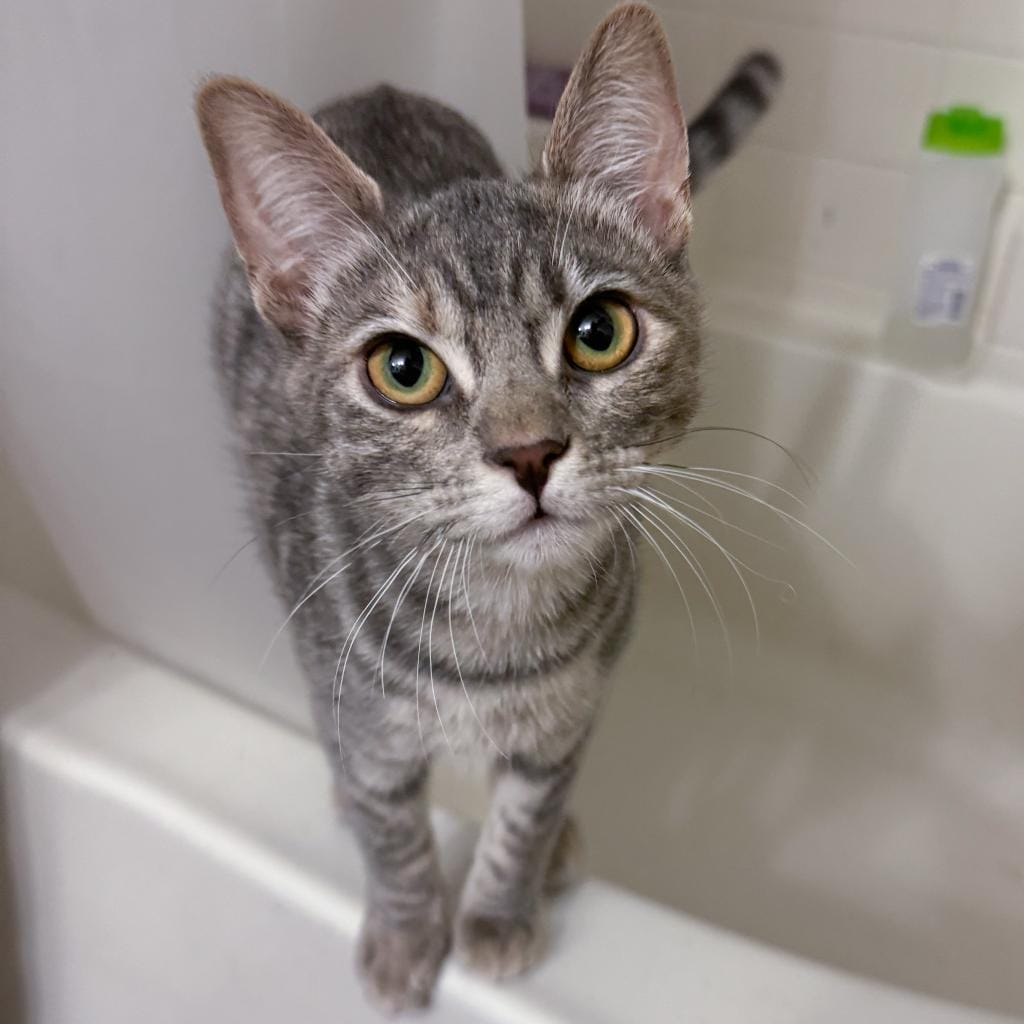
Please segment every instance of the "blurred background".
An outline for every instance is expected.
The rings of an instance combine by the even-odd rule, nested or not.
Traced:
[[[718,616],[697,592],[695,650],[670,576],[647,550],[644,612],[581,782],[578,801],[592,873],[626,892],[800,956],[941,1000],[919,1019],[973,1020],[963,1005],[1024,1019],[1024,547],[1018,531],[1024,504],[1024,203],[1024,4],[1014,0],[676,0],[655,5],[671,41],[685,113],[695,116],[744,53],[766,48],[784,64],[784,87],[754,136],[698,197],[692,258],[708,299],[708,400],[701,423],[757,431],[788,447],[800,465],[758,438],[709,430],[673,460],[723,469],[755,499],[708,484],[719,517],[780,547],[731,531],[720,536],[746,567],[760,616],[758,644],[746,594],[713,546],[696,541],[728,622],[735,663],[729,665]],[[526,63],[568,68],[609,4],[596,0],[315,0],[254,6],[235,0],[138,5],[102,0],[65,5],[6,0],[0,7],[0,217],[0,711],[4,716],[8,882],[0,992],[2,1020],[130,1020],[159,993],[169,1020],[239,1019],[222,992],[226,970],[251,999],[250,1021],[304,1005],[309,1022],[323,1009],[310,995],[260,988],[275,966],[304,975],[322,954],[314,938],[279,961],[275,916],[257,953],[239,951],[244,896],[219,907],[229,883],[176,863],[135,819],[189,839],[189,822],[152,808],[145,793],[167,794],[331,891],[347,892],[350,850],[336,848],[300,677],[284,642],[260,670],[259,657],[282,617],[254,552],[208,355],[212,282],[228,235],[190,111],[193,87],[207,71],[242,73],[308,107],[383,79],[442,98],[480,123],[511,172],[526,169],[546,129],[526,116]],[[966,103],[1005,120],[1005,177],[988,242],[966,359],[936,372],[893,350],[888,333],[908,215],[919,189],[922,129],[929,111]],[[480,815],[483,785],[471,770],[442,766],[437,801],[460,819]],[[573,983],[558,962],[523,998],[553,1015]],[[111,823],[82,796],[87,790],[134,812]],[[307,819],[296,788],[316,782]],[[190,947],[215,965],[192,971]],[[244,795],[261,785],[259,808]]]
[[[705,281],[762,306],[846,321],[846,331],[878,336],[887,307],[902,223],[926,114],[934,108],[969,103],[1000,114],[1007,124],[1011,183],[1015,186],[1003,227],[1007,251],[999,256],[1000,299],[988,337],[992,344],[1018,350],[1023,343],[1019,192],[1024,149],[1019,142],[1024,125],[1024,6],[1012,0],[680,0],[656,5],[674,50],[683,109],[691,118],[702,109],[731,67],[750,50],[767,49],[782,59],[786,86],[743,154],[710,183],[701,201],[695,256]],[[599,0],[525,0],[526,51],[532,60],[569,66],[587,29],[607,7]]]

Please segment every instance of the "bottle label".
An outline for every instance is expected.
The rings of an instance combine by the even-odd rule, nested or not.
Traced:
[[[967,257],[929,254],[922,259],[918,267],[913,314],[914,323],[923,326],[937,326],[958,325],[964,323],[969,309],[975,278],[975,263]]]

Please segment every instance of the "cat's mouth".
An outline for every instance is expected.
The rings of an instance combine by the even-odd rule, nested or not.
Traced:
[[[543,530],[552,528],[557,522],[559,517],[545,510],[538,504],[533,514],[511,530],[506,537],[512,538],[539,534]]]
[[[559,512],[554,512],[545,508],[538,502],[531,514],[525,516],[502,535],[502,540],[512,544],[527,542],[531,547],[538,542],[543,541],[567,525],[570,519]]]
[[[504,557],[519,565],[537,567],[563,565],[568,568],[577,564],[579,550],[587,547],[586,540],[592,530],[586,521],[568,513],[545,511],[540,517],[532,515],[522,520],[502,535],[497,545],[503,552]]]

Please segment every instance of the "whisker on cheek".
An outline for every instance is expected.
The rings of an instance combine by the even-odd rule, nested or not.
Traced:
[[[760,652],[760,625],[755,601],[745,578],[740,570],[739,565],[749,568],[746,564],[734,556],[705,529],[693,520],[650,492],[644,489],[634,491],[644,500],[665,511],[713,545],[724,557],[739,581],[747,597],[753,620],[756,648]],[[657,517],[663,524],[664,521]]]
[[[449,550],[447,559],[438,584],[438,589],[431,613],[427,647],[430,688],[437,718],[445,743],[451,753],[453,752],[440,709],[436,693],[433,660],[433,634],[436,615],[438,607],[444,588],[445,579],[453,557],[458,549],[454,546]]]
[[[703,474],[679,467],[668,467],[668,471],[689,480],[702,483],[745,498],[767,509],[784,521],[805,531],[827,547],[852,568],[856,568],[854,563],[830,541],[819,532],[797,517],[763,498],[743,488],[729,482],[715,479]]]
[[[356,618],[342,647],[338,660],[332,685],[332,703],[335,709],[337,738],[339,753],[343,753],[341,730],[341,706],[342,690],[349,659],[362,627],[402,571],[415,557],[419,548],[414,548],[399,563]]]
[[[441,546],[435,559],[427,586],[418,636],[415,675],[415,702],[416,718],[421,750],[425,758],[427,753],[420,709],[420,683],[423,637],[426,624],[427,607],[429,602],[434,579],[447,545],[446,540]]]
[[[699,652],[699,647],[695,622],[688,597],[675,569],[665,552],[640,519],[633,507],[621,506],[621,512],[648,542],[666,568],[673,580],[682,599],[690,626],[695,654]]]
[[[436,548],[443,542],[439,540],[422,555],[400,591],[387,625],[381,645],[379,664],[382,697],[386,697],[385,678],[385,658],[387,644],[396,618],[407,594],[414,585],[426,561]]]
[[[261,539],[261,533],[254,534],[235,550],[232,554],[220,567],[207,585],[207,590],[211,589],[238,557],[255,543]],[[274,532],[287,524],[312,514],[315,510],[309,510],[287,517],[271,524],[266,528],[268,532]]]
[[[763,441],[785,454],[803,478],[805,485],[812,489],[818,484],[817,475],[809,465],[784,444],[769,436],[747,428],[731,426],[708,426],[688,427],[653,440],[639,443],[633,446],[637,448],[653,447],[690,436],[708,432],[720,432],[741,434],[753,437]]]
[[[448,618],[449,634],[456,671],[467,703],[474,718],[482,733],[497,753],[508,761],[509,755],[502,750],[483,724],[470,697],[460,663],[453,625],[452,608],[454,597],[454,585],[459,562],[458,556],[449,586],[448,607]],[[473,542],[460,542],[460,555],[462,555],[462,582],[467,608],[473,622],[468,589],[466,583],[466,566]],[[476,634],[475,620],[472,628]],[[476,640],[479,644],[479,635]]]

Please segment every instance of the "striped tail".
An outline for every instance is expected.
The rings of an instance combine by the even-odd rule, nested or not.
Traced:
[[[689,127],[690,182],[692,191],[699,190],[707,179],[737,148],[770,105],[781,81],[782,69],[777,59],[769,53],[759,52],[749,55],[740,62],[731,76]]]

